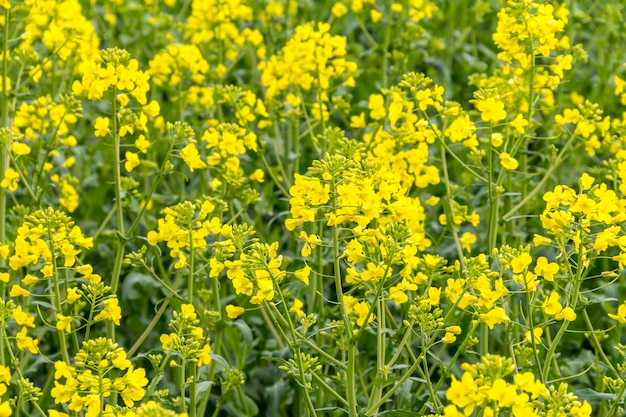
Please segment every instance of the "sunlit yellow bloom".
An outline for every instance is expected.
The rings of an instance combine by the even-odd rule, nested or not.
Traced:
[[[71,327],[72,317],[70,316],[65,316],[57,312],[56,316],[58,321],[57,320],[56,326],[57,330],[62,331],[69,332],[71,331]]]
[[[15,191],[18,185],[19,173],[11,168],[7,168],[4,173],[4,177],[0,183],[0,187],[7,188],[11,191]]]
[[[505,168],[509,170],[514,170],[518,168],[519,164],[517,160],[509,155],[509,154],[510,153],[504,152],[500,154],[500,159],[501,165]]]
[[[225,308],[228,318],[233,319],[235,319],[241,315],[245,312],[245,309],[241,307],[230,304],[225,307]]]

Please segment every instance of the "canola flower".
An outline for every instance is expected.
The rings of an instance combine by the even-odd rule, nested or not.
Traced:
[[[569,9],[559,2],[511,0],[492,13],[488,1],[460,11],[463,2],[335,0],[322,9],[315,2],[231,0],[219,1],[140,0],[100,2],[0,0],[0,293],[0,415],[71,416],[327,415],[370,416],[399,413],[435,416],[620,416],[624,410],[626,350],[621,342],[626,307],[619,279],[626,264],[625,216],[624,71],[618,56],[598,60],[600,32],[617,46],[624,37],[610,24],[619,15],[617,6]],[[467,42],[469,29],[491,25],[496,33]],[[603,30],[578,32],[593,22]]]

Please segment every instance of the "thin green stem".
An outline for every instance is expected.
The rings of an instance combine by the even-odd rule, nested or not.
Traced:
[[[180,397],[180,410],[183,414],[187,412],[186,397],[186,368],[185,363],[186,361],[184,356],[182,362],[180,366],[180,379],[179,383]]]
[[[446,194],[449,207],[449,218],[446,219],[452,233],[458,257],[462,270],[466,270],[463,251],[459,236],[454,226],[454,208],[452,202],[452,190],[447,167],[446,154],[446,148],[442,137],[440,141],[441,148],[440,148],[442,164],[442,169],[444,176],[444,182],[446,189]]]
[[[196,417],[197,413],[197,409],[196,405],[197,401],[197,391],[196,387],[197,373],[195,369],[196,367],[195,363],[190,363],[190,375],[193,375],[193,379],[190,384],[189,389],[190,390],[189,399],[190,404],[189,409],[189,417]]]
[[[305,399],[307,407],[311,416],[317,416],[316,411],[310,396],[309,388],[309,384],[306,379],[304,372],[304,364],[302,358],[302,353],[298,341],[298,337],[282,290],[276,281],[275,277],[271,271],[270,271],[268,266],[265,267],[270,274],[275,290],[278,295],[282,305],[287,322],[289,331],[291,334],[291,340],[288,341],[290,347],[298,364],[299,376],[300,382]]]
[[[194,276],[195,272],[194,268],[195,258],[194,239],[192,226],[191,222],[188,226],[189,240],[189,244],[190,248],[189,255],[190,260],[189,261],[188,287],[188,296],[189,302],[193,304],[194,290]]]
[[[571,276],[574,280],[574,289],[573,294],[570,300],[571,307],[574,311],[579,297],[580,287],[582,280],[582,275],[585,268],[583,256],[584,251],[582,231],[582,226],[579,230],[581,234],[580,238],[581,242],[578,249],[578,254],[575,274],[572,273],[570,262],[566,262]],[[545,383],[549,374],[549,368],[555,353],[557,347],[561,339],[565,333],[569,325],[569,320],[563,320],[563,322],[557,333],[551,343],[545,358],[546,368],[544,371],[542,383]],[[560,375],[558,366],[555,366],[555,369]]]
[[[356,385],[355,387],[356,370],[355,370],[357,350],[357,346],[349,343],[348,350],[348,365],[346,371],[346,377],[348,409],[349,415],[351,417],[358,417],[357,408]]]
[[[4,22],[2,40],[2,71],[0,104],[0,128],[8,128],[9,124],[8,85],[8,65],[9,61],[8,48],[9,29],[10,17],[10,9],[4,9]],[[6,212],[7,190],[0,190],[0,243],[5,243],[6,237]],[[0,148],[0,174],[3,178],[8,164],[8,155],[4,146]],[[4,364],[4,349],[0,349],[0,353],[2,356],[2,361]],[[4,266],[5,262],[3,258],[1,261]]]
[[[382,398],[365,412],[365,416],[370,416],[374,415],[374,410],[376,410],[393,395],[420,366],[422,364],[421,359],[425,352],[421,352],[420,354],[406,372],[400,378],[382,397]]]
[[[531,192],[530,192],[518,203],[505,214],[503,216],[503,220],[507,221],[529,202],[534,199],[537,194],[542,190],[545,183],[549,180],[556,169],[560,167],[563,162],[568,155],[574,140],[577,136],[573,134],[571,134],[566,143],[557,156],[554,161],[551,162],[543,177]]]
[[[531,340],[531,344],[535,361],[536,366],[540,376],[541,380],[544,380],[543,372],[543,368],[540,361],[538,353],[537,343],[535,339],[534,331],[535,327],[533,314],[532,297],[527,285],[526,286],[526,301],[530,336]]]
[[[132,347],[128,350],[127,355],[130,357],[132,357],[152,331],[162,316],[165,312],[169,304],[170,298],[163,301],[161,306],[156,313]],[[178,287],[183,276],[182,274],[179,274],[176,279],[173,285],[174,292]]]

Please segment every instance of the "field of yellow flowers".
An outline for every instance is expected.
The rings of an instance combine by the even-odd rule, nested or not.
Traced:
[[[94,417],[403,416],[458,417],[618,417],[626,412],[626,349],[621,331],[626,322],[626,5],[620,0],[0,0],[0,416]]]

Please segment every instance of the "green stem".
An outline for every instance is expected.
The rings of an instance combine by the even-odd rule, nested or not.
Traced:
[[[188,296],[189,302],[193,304],[194,289],[194,275],[195,251],[193,241],[193,232],[192,225],[191,222],[188,226],[189,239],[190,251],[189,269],[188,284]]]
[[[335,288],[336,294],[348,341],[348,362],[346,372],[346,381],[347,391],[348,411],[350,417],[357,417],[357,400],[355,382],[355,367],[357,352],[356,342],[357,338],[353,337],[353,330],[345,306],[343,299],[342,280],[341,273],[339,249],[339,235],[337,226],[335,223],[332,227],[333,239],[333,251]],[[331,194],[332,196],[332,206],[333,212],[336,216],[337,210],[336,187],[335,178],[333,177]]]
[[[115,194],[115,209],[117,218],[118,240],[113,268],[111,279],[111,292],[116,295],[117,293],[122,266],[124,257],[126,236],[125,232],[123,206],[122,197],[123,191],[121,181],[121,139],[118,131],[116,89],[114,89],[112,99],[112,121],[113,143],[113,170]],[[115,342],[115,330],[114,323],[107,321],[107,337]]]
[[[181,364],[180,367],[180,388],[179,386],[180,392],[181,410],[182,414],[187,412],[186,399],[185,393],[186,391],[185,382],[186,384],[185,378],[186,380],[186,372],[185,365],[186,359],[184,356]]]
[[[387,75],[388,67],[388,51],[391,39],[391,31],[393,22],[388,16],[386,20],[386,24],[383,44],[382,51],[383,56],[382,71],[382,78],[381,80],[382,84],[382,88],[388,88],[388,73]]]
[[[386,375],[385,369],[386,353],[386,336],[383,330],[387,330],[385,320],[386,315],[384,309],[384,301],[382,296],[377,299],[377,312],[379,320],[377,327],[377,378],[384,378]],[[375,384],[375,389],[373,394],[371,397],[371,401],[378,402],[382,396],[383,384]],[[378,409],[374,410],[374,414],[378,414]]]
[[[365,416],[374,416],[374,410],[379,409],[381,405],[389,399],[409,378],[421,365],[421,358],[423,355],[423,351],[413,363],[409,369],[400,378],[382,397],[382,398],[365,412]]]
[[[0,128],[9,128],[9,110],[8,99],[9,95],[7,90],[8,86],[8,65],[9,61],[8,52],[8,45],[10,14],[10,10],[5,8],[4,15],[5,23],[3,28],[2,45],[2,75],[2,87],[0,105]],[[4,244],[6,239],[6,212],[7,190],[0,190],[0,242]],[[0,148],[0,174],[3,178],[8,164],[8,157],[4,146]],[[4,364],[4,349],[1,349],[2,361]],[[2,260],[3,266],[6,262]]]
[[[189,402],[190,400],[189,413],[189,417],[196,417],[197,407],[196,408],[197,398],[197,388],[196,390],[197,371],[195,370],[196,366],[194,363],[189,364],[190,368],[190,375],[193,375],[193,381],[191,381],[189,389],[190,389]]]
[[[541,380],[544,380],[543,372],[543,368],[540,361],[538,353],[537,344],[535,340],[534,331],[535,327],[533,313],[532,298],[527,286],[526,287],[526,300],[528,315],[529,328],[532,348],[536,366],[540,376]]]
[[[596,334],[596,330],[595,330],[587,312],[585,307],[582,312],[584,320],[589,332],[588,334],[596,349],[598,354],[604,362],[607,367],[613,372],[615,376],[619,378],[626,383],[625,377],[619,372],[615,368],[608,357],[606,355]]]
[[[430,377],[430,373],[428,363],[426,358],[426,354],[431,346],[427,346],[426,342],[428,335],[422,329],[422,334],[420,338],[421,342],[421,350],[422,352],[420,356],[423,367],[423,373],[426,384],[428,390],[435,409],[439,409],[439,401],[435,391],[433,388],[432,383]]]
[[[142,333],[137,339],[133,346],[129,349],[127,353],[128,357],[132,357],[139,348],[150,334],[162,316],[165,312],[169,304],[170,298],[164,300],[163,303],[150,322],[146,327]],[[179,285],[183,275],[179,274],[176,279],[173,285],[174,291]]]
[[[568,260],[567,264],[570,274],[569,276],[574,277],[574,290],[573,295],[571,298],[571,307],[574,311],[579,297],[580,288],[583,270],[585,269],[584,264],[583,255],[584,247],[582,243],[584,240],[582,234],[582,226],[580,229],[581,234],[580,238],[581,242],[578,249],[578,257],[576,267],[576,273],[573,275],[571,268],[571,264]],[[548,377],[550,365],[557,347],[561,339],[565,333],[569,325],[569,321],[563,319],[563,322],[557,333],[551,343],[545,358],[546,368],[548,369],[544,369],[544,373],[542,382],[545,383]],[[559,374],[559,369],[556,365],[555,369]]]
[[[446,156],[446,150],[443,138],[440,141],[441,148],[440,148],[442,163],[442,170],[444,174],[444,182],[446,189],[447,200],[449,205],[449,211],[450,215],[447,219],[447,223],[452,233],[458,257],[462,270],[467,270],[464,261],[464,256],[462,247],[458,233],[454,225],[454,208],[452,202],[453,201],[451,185],[447,167]]]
[[[358,417],[357,409],[356,386],[355,387],[356,381],[355,382],[356,374],[355,369],[357,350],[357,346],[351,343],[350,342],[348,349],[348,365],[346,371],[346,377],[348,409],[349,415],[351,417]]]
[[[53,283],[54,299],[55,309],[58,314],[62,313],[62,299],[61,294],[58,274],[58,270],[56,264],[54,260],[55,258],[53,244],[49,242],[49,246],[52,256],[51,261],[53,268]],[[61,353],[64,361],[69,364],[70,360],[69,354],[65,337],[65,332],[62,330],[57,330],[59,338],[60,346]]]
[[[621,388],[619,392],[617,393],[613,402],[610,409],[608,411],[605,417],[609,417],[613,416],[620,406],[621,402],[621,399],[626,391],[626,383],[624,383]]]
[[[540,192],[547,181],[551,178],[554,171],[559,168],[569,153],[569,150],[573,143],[576,136],[572,133],[568,139],[568,140],[555,159],[549,166],[543,177],[534,189],[529,193],[518,203],[505,214],[503,216],[503,220],[507,221],[525,205],[530,201],[534,199],[536,195]]]
[[[175,144],[174,141],[170,141],[170,145],[161,165],[156,177],[151,182],[151,186],[148,193],[145,197],[144,202],[139,213],[127,231],[127,235],[132,235],[139,223],[143,216],[158,185],[161,181],[164,175],[166,167]]]
[[[347,400],[337,393],[337,391],[332,388],[325,380],[314,372],[311,374],[314,380],[320,385],[330,394],[344,406],[346,407],[349,406]]]
[[[299,347],[298,338],[284,295],[273,274],[269,271],[269,267],[265,267],[270,274],[275,290],[279,297],[282,305],[287,322],[291,337],[288,341],[290,349],[292,350],[294,357],[298,364],[299,376],[300,382],[305,399],[307,407],[311,416],[317,416],[316,411],[311,399],[308,386],[304,372],[304,364],[302,358],[302,353]]]

